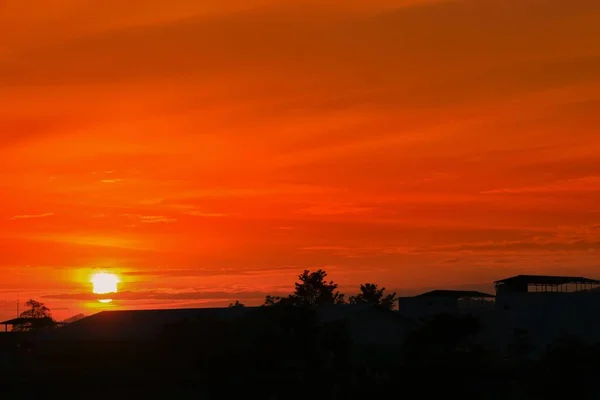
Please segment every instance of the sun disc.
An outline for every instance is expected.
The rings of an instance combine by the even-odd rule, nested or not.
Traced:
[[[93,275],[91,279],[92,285],[92,292],[96,294],[105,295],[103,294],[118,293],[118,284],[120,281],[117,275],[110,273],[98,273]],[[105,303],[110,303],[113,299],[99,299],[100,302]]]

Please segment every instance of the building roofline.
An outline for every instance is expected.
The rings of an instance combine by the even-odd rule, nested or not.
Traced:
[[[552,285],[575,284],[596,284],[600,285],[600,280],[598,280],[582,277],[560,276],[538,275],[518,275],[493,282],[496,287],[504,284],[517,283],[532,285]]]
[[[431,290],[433,291],[426,292],[414,297],[441,297],[464,298],[494,298],[494,295],[477,291],[461,290]]]

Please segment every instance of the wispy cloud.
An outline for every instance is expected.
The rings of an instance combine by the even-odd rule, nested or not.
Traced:
[[[383,248],[379,247],[370,247],[366,246],[362,247],[354,246],[310,246],[301,248],[302,251],[328,253],[336,256],[348,258],[355,258],[366,257],[384,253],[383,252]]]
[[[269,274],[294,271],[301,269],[297,266],[272,266],[274,267],[254,268],[235,268],[220,269],[214,268],[210,269],[202,268],[176,269],[163,268],[143,269],[139,269],[131,271],[123,272],[122,275],[127,276],[150,276],[173,277],[207,277],[230,276],[250,276],[269,275]]]
[[[175,218],[162,215],[148,215],[128,214],[123,215],[129,218],[136,219],[142,223],[152,224],[159,223],[170,223],[177,222],[177,219]]]
[[[350,203],[335,203],[331,204],[316,204],[302,209],[298,211],[300,213],[316,215],[330,215],[334,216],[336,215],[359,214],[367,213],[373,210],[373,208]]]
[[[578,178],[558,181],[549,184],[536,186],[512,188],[505,188],[482,191],[481,194],[515,194],[538,193],[569,192],[577,192],[600,191],[600,176],[590,176]]]
[[[35,214],[27,214],[11,216],[6,218],[7,219],[12,220],[29,219],[42,218],[51,217],[55,215],[54,213],[50,212],[51,213]]]
[[[218,218],[229,217],[229,214],[220,213],[216,213],[204,212],[197,210],[193,210],[189,212],[187,212],[187,215],[210,218]]]
[[[140,216],[140,221],[143,223],[167,223],[176,222],[177,220],[178,219],[174,218],[163,216]]]
[[[563,240],[559,238],[551,238],[546,240],[534,239],[524,240],[486,241],[467,243],[460,243],[449,245],[426,246],[413,248],[408,252],[411,254],[469,254],[473,255],[482,254],[510,254],[517,253],[521,255],[544,252],[584,252],[600,250],[600,240],[575,239],[569,240]]]
[[[148,291],[126,291],[103,295],[99,295],[91,293],[61,293],[45,295],[44,298],[62,300],[69,300],[92,301],[101,298],[109,298],[116,301],[123,301],[160,300],[165,301],[188,300],[231,300],[235,299],[244,300],[255,300],[264,299],[267,293],[258,291],[247,291],[233,290],[229,291],[199,290],[179,291],[171,290],[173,291],[150,290]],[[277,294],[285,294],[283,293],[274,293]]]
[[[462,260],[459,258],[449,258],[451,259],[446,259],[441,261],[442,264],[453,264],[460,263]]]

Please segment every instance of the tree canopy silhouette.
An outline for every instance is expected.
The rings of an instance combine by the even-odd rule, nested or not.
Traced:
[[[361,291],[358,295],[349,297],[349,302],[352,304],[359,304],[363,303],[381,306],[387,309],[393,309],[397,298],[395,292],[385,295],[385,286],[379,289],[377,285],[372,283],[367,283],[360,286]]]
[[[30,299],[25,303],[26,309],[20,314],[20,318],[26,319],[28,321],[14,327],[14,330],[19,331],[34,331],[53,327],[57,324],[52,317],[51,311],[45,304],[32,299]]]
[[[328,304],[343,304],[345,295],[337,290],[338,285],[331,281],[326,281],[327,272],[320,269],[314,272],[306,270],[298,276],[299,282],[295,282],[295,291],[287,297],[270,296],[266,296],[265,305],[273,305],[278,304],[298,306],[303,307]]]
[[[48,318],[52,318],[52,314],[50,309],[43,303],[30,299],[24,305],[28,308],[20,314],[20,318],[30,318],[35,319]]]

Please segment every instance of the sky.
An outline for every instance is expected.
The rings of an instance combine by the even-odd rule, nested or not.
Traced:
[[[363,282],[374,282],[405,295],[427,288],[489,287],[494,280],[521,273],[600,276],[600,3],[596,0],[345,0],[210,0],[204,1],[118,0],[2,0],[0,9],[0,318],[14,316],[17,302],[32,298],[45,302],[60,317],[106,309],[223,306],[235,300],[259,305],[267,294],[288,294],[301,270],[324,268],[348,295]],[[100,271],[117,273],[121,277],[119,301],[101,305],[91,295],[90,274]]]

